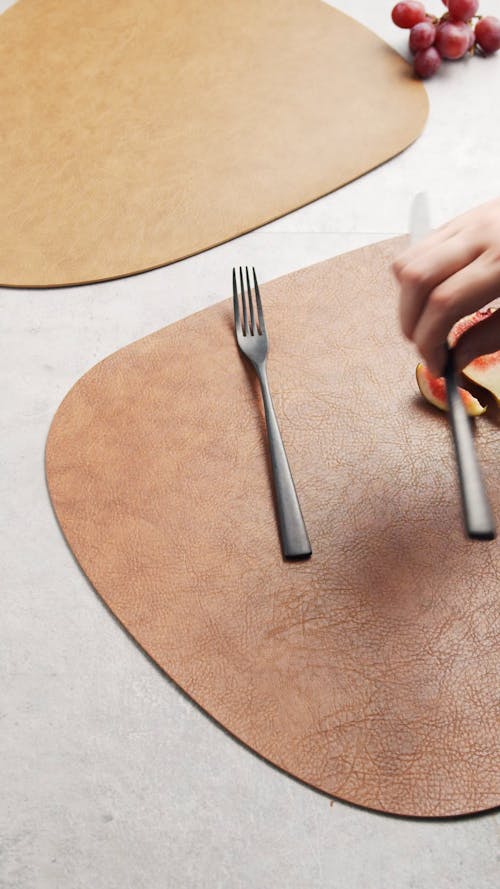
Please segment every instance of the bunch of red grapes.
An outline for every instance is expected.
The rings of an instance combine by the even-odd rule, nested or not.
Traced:
[[[479,52],[488,56],[500,49],[500,20],[494,16],[478,16],[479,0],[442,0],[448,11],[439,18],[426,13],[423,3],[418,0],[406,0],[406,2],[398,2],[392,11],[392,20],[399,28],[410,29],[409,42],[410,49],[414,55],[414,72],[421,78],[431,77],[440,68],[442,59],[456,60],[462,58],[468,53]]]

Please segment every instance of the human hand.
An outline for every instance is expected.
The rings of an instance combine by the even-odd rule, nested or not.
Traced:
[[[452,325],[464,316],[482,308],[500,296],[500,199],[495,199],[453,219],[401,254],[394,262],[392,268],[400,287],[400,320],[403,333],[415,344],[432,374],[437,377],[443,374],[446,361],[446,341]],[[496,311],[484,321],[464,333],[454,349],[456,366],[461,369],[477,356],[500,350],[500,311]]]

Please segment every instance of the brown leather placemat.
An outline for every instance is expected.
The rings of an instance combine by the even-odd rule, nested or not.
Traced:
[[[484,809],[500,803],[498,682],[499,544],[464,540],[452,447],[446,417],[423,403],[416,391],[414,350],[398,336],[396,296],[388,265],[399,242],[389,241],[342,256],[269,283],[262,290],[270,342],[269,381],[314,550],[310,562],[286,564],[281,558],[268,470],[262,410],[253,375],[240,357],[233,338],[231,302],[224,302],[140,340],[98,364],[77,383],[60,406],[49,435],[46,458],[49,489],[60,524],[78,561],[104,600],[138,642],[184,690],[237,737],[283,769],[330,794],[379,810],[422,816],[452,815]],[[490,404],[490,413],[477,422],[477,448],[496,512],[500,518],[498,411]]]
[[[427,97],[422,84],[412,79],[408,64],[378,37],[351,18],[315,0],[121,0],[20,0],[0,18],[0,55],[7,60],[0,81],[0,108],[2,113],[0,215],[0,285],[51,286],[90,282],[140,272],[186,257],[255,228],[328,193],[399,153],[420,134],[427,114]]]

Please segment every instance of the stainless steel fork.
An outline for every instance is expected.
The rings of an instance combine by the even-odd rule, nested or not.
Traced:
[[[245,268],[245,281],[241,266],[239,272],[241,299],[241,314],[239,304],[236,271],[233,267],[233,301],[236,339],[240,350],[253,365],[260,383],[264,405],[280,534],[283,556],[288,559],[308,558],[312,552],[274,409],[267,379],[266,362],[268,351],[268,341],[259,289],[255,271],[253,267],[253,286],[256,311],[252,297],[248,267]]]

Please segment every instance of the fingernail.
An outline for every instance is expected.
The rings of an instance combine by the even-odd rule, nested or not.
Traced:
[[[433,376],[437,378],[444,376],[445,372],[445,363],[439,363],[434,360],[430,360],[427,364],[428,369]]]
[[[439,350],[436,360],[437,376],[444,376],[446,369],[447,362],[448,358],[448,353],[446,349],[443,348]]]

